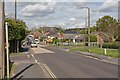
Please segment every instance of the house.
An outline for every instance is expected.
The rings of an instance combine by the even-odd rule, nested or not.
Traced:
[[[33,36],[34,34],[34,39],[40,39],[40,37],[41,33],[38,31],[34,32]]]
[[[101,39],[102,42],[109,42],[110,39],[109,36],[105,33],[102,32],[102,31],[98,32],[97,31],[93,32],[90,34],[91,36],[96,36],[97,37],[97,42],[99,43],[99,40]],[[99,39],[99,38],[101,38]]]
[[[35,39],[39,39],[41,37],[41,33],[38,31],[34,31],[36,32],[31,32],[27,35],[33,37]]]
[[[63,34],[63,39],[65,39],[71,42],[75,43],[84,42],[85,40],[85,35],[83,34],[78,34],[80,35],[74,34]]]

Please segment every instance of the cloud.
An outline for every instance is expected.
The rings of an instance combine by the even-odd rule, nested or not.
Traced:
[[[94,1],[101,2],[105,0],[103,0],[55,0],[58,2],[96,2]],[[17,2],[49,2],[51,0],[17,0]],[[5,0],[5,2],[14,2],[14,0]]]
[[[55,0],[51,0],[51,2],[46,2],[34,4],[31,4],[22,9],[20,13],[21,13],[22,16],[28,16],[26,17],[37,16],[46,16],[54,12],[55,11],[55,7],[56,3]]]
[[[105,0],[107,1],[103,2],[103,4],[99,7],[97,11],[102,12],[111,12],[117,10],[118,6],[118,1],[116,0]]]
[[[77,20],[75,19],[77,18],[71,18],[68,20],[73,21]]]
[[[85,19],[86,16],[87,18],[87,10],[85,9],[79,9],[78,7],[82,6],[81,5],[77,5],[78,3],[82,3],[80,2],[56,2],[56,0],[51,0],[51,2],[44,2],[30,3],[23,4],[25,5],[24,7],[22,3],[21,5],[18,5],[18,11],[21,11],[21,15],[18,16],[18,17],[26,22],[29,28],[31,27],[31,28],[35,26],[34,22],[35,23],[36,23],[40,25],[40,23],[42,23],[46,25],[61,25],[61,27],[69,28],[76,27],[84,27]],[[105,15],[109,15],[113,16],[113,17],[117,15],[117,12],[104,12],[99,10],[99,11],[94,12],[96,8],[97,9],[101,6],[106,3],[106,1],[104,2],[87,2],[87,0],[83,0],[85,1],[84,6],[88,6],[90,8],[91,12],[91,26],[94,25],[95,25],[96,20],[101,17]]]

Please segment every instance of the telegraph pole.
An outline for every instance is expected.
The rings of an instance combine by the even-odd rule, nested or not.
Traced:
[[[90,8],[86,7],[88,10],[88,41],[89,53],[90,51]]]
[[[87,25],[87,16],[85,19],[85,47],[86,45],[87,40],[86,42],[87,38],[86,40],[87,35],[87,29],[86,31]]]
[[[80,7],[80,9],[86,8],[88,12],[88,50],[90,53],[90,8],[88,7]]]
[[[15,1],[15,22],[17,18],[17,7],[16,4],[17,6],[16,0]]]
[[[17,6],[16,0],[14,0],[14,9],[15,7],[14,13],[14,17],[15,23],[16,25],[17,13],[17,8],[16,4]],[[18,50],[18,41],[15,40],[15,51],[17,54]]]
[[[5,19],[4,6],[4,0],[1,0],[0,3],[0,31],[1,29],[0,34],[0,75],[2,76],[0,76],[2,80],[4,78],[5,74],[5,68],[4,64],[5,66],[5,61],[4,48],[4,23]]]

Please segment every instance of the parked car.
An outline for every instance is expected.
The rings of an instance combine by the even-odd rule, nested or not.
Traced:
[[[37,46],[36,42],[32,42],[31,45],[31,47],[37,47]]]

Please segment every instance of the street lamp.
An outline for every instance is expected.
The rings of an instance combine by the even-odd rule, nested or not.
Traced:
[[[90,51],[90,8],[88,7],[80,7],[80,9],[82,9],[86,8],[88,11],[88,41],[89,53]]]

